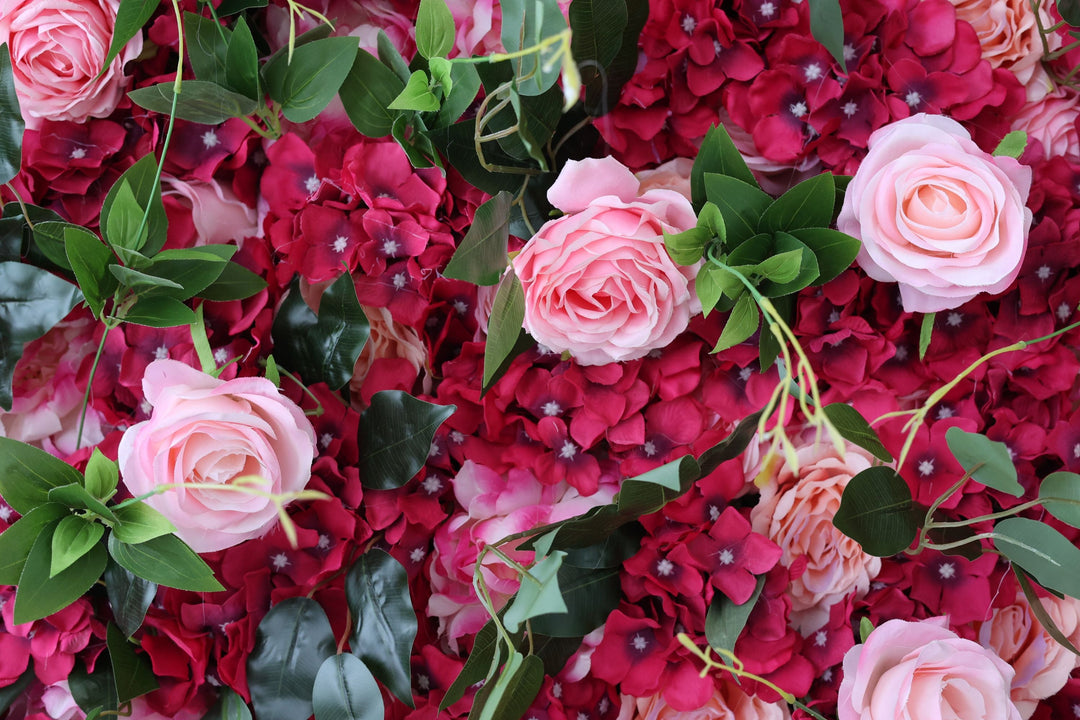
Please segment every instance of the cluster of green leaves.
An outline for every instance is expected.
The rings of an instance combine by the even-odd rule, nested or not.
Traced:
[[[760,296],[774,300],[789,298],[807,286],[825,284],[849,266],[860,248],[859,240],[829,228],[842,201],[837,178],[827,172],[800,183],[775,200],[761,189],[723,126],[709,130],[693,166],[691,179],[693,202],[699,218],[696,228],[664,238],[671,257],[681,265],[693,265],[705,259],[696,279],[696,290],[706,315],[714,310],[731,312],[714,352],[729,348],[750,338],[759,328],[758,300],[746,285],[751,284]],[[769,367],[779,348],[771,333],[760,333],[762,368]]]
[[[1080,565],[1080,550],[1061,533],[1046,523],[1017,514],[1038,505],[1059,521],[1080,529],[1080,475],[1069,472],[1054,472],[1041,480],[1036,498],[992,514],[957,521],[936,519],[938,507],[970,480],[1019,499],[1024,493],[1006,444],[953,427],[945,434],[948,447],[964,471],[964,476],[928,509],[914,502],[908,485],[894,469],[880,465],[855,474],[845,489],[840,506],[832,522],[846,535],[858,541],[866,553],[883,557],[930,548],[972,559],[991,551],[1010,560],[1040,621],[1066,648],[1071,646],[1038,604],[1037,596],[1030,591],[1031,578],[1052,592],[1080,598],[1080,578],[1074,570]],[[991,526],[990,530],[977,533],[975,528]],[[983,543],[986,539],[993,543],[992,549]]]

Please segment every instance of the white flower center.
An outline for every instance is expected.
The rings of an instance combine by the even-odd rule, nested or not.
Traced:
[[[806,81],[809,82],[820,79],[823,73],[821,66],[817,63],[809,63],[804,69],[804,76]]]
[[[433,441],[429,447],[428,457],[437,457],[441,451],[439,445]]]
[[[653,457],[657,452],[655,444],[653,441],[649,440],[643,444],[642,449],[645,455],[649,457]]]
[[[855,48],[849,44],[844,44],[843,49],[843,55],[845,62],[853,60],[855,56],[856,52]]]
[[[1078,443],[1074,445],[1073,452],[1074,458],[1079,459],[1080,459],[1080,443]]]
[[[421,484],[425,492],[430,495],[438,492],[442,489],[443,485],[439,477],[435,475],[430,475]]]
[[[828,638],[827,634],[824,630],[820,630],[815,633],[814,640],[814,645],[818,647],[824,647],[827,643]]]
[[[752,369],[749,367],[744,367],[739,372],[739,379],[744,383],[749,380],[753,373]]]
[[[11,508],[5,504],[0,504],[0,519],[6,522],[9,520],[13,512],[12,508]]]
[[[722,565],[729,565],[733,563],[735,558],[733,552],[729,549],[726,548],[719,552],[718,558]]]
[[[849,118],[853,117],[857,113],[858,109],[858,104],[854,101],[848,101],[842,108],[844,115]]]
[[[573,459],[579,450],[576,445],[567,439],[563,444],[558,453],[559,457],[568,460]]]
[[[328,535],[324,534],[320,534],[318,537],[317,546],[320,549],[325,550],[330,547],[330,539]]]
[[[759,12],[765,17],[770,17],[774,14],[776,9],[775,5],[771,2],[763,2],[759,7]]]
[[[963,320],[963,314],[956,312],[951,312],[947,315],[946,322],[950,327],[956,327],[962,324]]]
[[[697,22],[693,17],[688,14],[682,18],[681,25],[682,29],[688,34],[692,33],[696,27]]]
[[[321,184],[321,179],[315,175],[311,175],[305,182],[305,187],[308,192],[313,193],[318,190]]]
[[[544,404],[541,409],[543,414],[550,417],[559,415],[562,411],[562,409],[558,402],[551,400]]]
[[[452,442],[459,445],[463,442],[465,438],[464,434],[459,431],[455,430],[449,433],[449,436]]]
[[[715,505],[709,505],[707,509],[710,519],[714,522],[719,519],[720,513],[719,508]]]
[[[674,570],[674,564],[666,558],[662,558],[657,562],[656,569],[657,574],[666,577],[672,574]]]
[[[320,446],[324,449],[328,447],[332,443],[333,439],[333,435],[330,433],[324,433],[319,437],[319,442]]]
[[[202,142],[205,148],[210,149],[216,147],[220,142],[215,130],[212,127],[203,133],[201,137]]]
[[[394,286],[397,290],[403,289],[406,285],[407,281],[406,277],[404,273],[398,273],[393,276],[392,282]]]
[[[400,248],[400,246],[398,242],[392,239],[385,239],[382,245],[383,253],[388,256],[394,256]]]
[[[918,465],[918,470],[919,474],[925,477],[931,475],[934,471],[935,465],[932,459],[922,460]]]
[[[913,109],[918,105],[919,105],[922,100],[920,93],[915,90],[911,90],[906,94],[905,99],[906,104]]]
[[[832,681],[833,673],[832,668],[828,668],[823,671],[821,678],[826,684]]]
[[[161,360],[169,358],[169,350],[167,346],[163,345],[155,349],[154,352],[155,359]]]
[[[909,352],[907,347],[903,345],[898,345],[896,349],[894,356],[896,360],[901,362],[906,361],[909,355]]]
[[[635,650],[642,652],[646,650],[648,646],[648,642],[643,636],[639,635],[635,635],[632,639],[632,643]]]
[[[938,572],[940,578],[945,580],[952,579],[956,574],[955,566],[951,562],[941,563]]]
[[[420,689],[425,691],[430,689],[430,680],[428,676],[424,675],[417,675],[417,687]]]
[[[221,347],[214,351],[213,355],[214,359],[217,363],[223,363],[228,362],[229,356],[227,348]]]
[[[338,235],[335,239],[332,246],[334,251],[338,253],[343,253],[347,247],[348,243],[348,239],[346,236]]]
[[[947,419],[954,416],[954,411],[947,406],[941,406],[937,413],[937,420]]]
[[[458,299],[453,302],[452,305],[455,311],[460,315],[464,315],[468,310],[468,304],[464,300]]]
[[[70,159],[81,159],[85,157],[86,153],[85,149],[81,147],[76,147],[71,150],[70,155]]]
[[[271,557],[272,564],[275,570],[281,570],[291,564],[285,553],[277,553]]]
[[[1049,279],[1052,273],[1051,268],[1046,265],[1042,265],[1037,269],[1036,274],[1041,281],[1045,281]]]
[[[789,105],[789,110],[794,117],[801,118],[807,115],[808,109],[804,101],[798,101]]]
[[[426,554],[425,550],[421,547],[417,547],[411,551],[409,556],[411,561],[415,563],[418,563],[422,561]]]
[[[1056,313],[1059,319],[1063,322],[1067,320],[1071,316],[1072,312],[1071,308],[1068,304],[1064,302],[1057,307]]]

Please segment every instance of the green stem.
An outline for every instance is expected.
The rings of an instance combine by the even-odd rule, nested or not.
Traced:
[[[313,410],[305,410],[305,416],[318,417],[325,412],[324,407],[318,397],[313,394],[310,389],[306,386],[292,373],[278,365],[277,368],[279,373],[284,375],[298,385],[307,396],[316,403],[317,407]]]
[[[8,188],[15,198],[15,202],[19,205],[23,219],[31,231],[34,231],[34,226],[28,215],[27,208],[23,200],[18,192],[10,182],[4,184]]]
[[[104,321],[105,328],[95,354],[83,398],[82,403],[76,441],[76,450],[80,449],[86,414],[88,409],[89,397],[92,390],[92,386],[98,364],[100,360],[108,334],[113,329],[118,325],[110,321]]]
[[[946,528],[972,526],[984,522],[991,521],[1019,514],[1019,513],[1037,506],[1041,504],[1041,500],[1035,499],[996,513],[979,516],[965,520],[927,523],[933,528]]]
[[[995,534],[991,532],[978,534],[968,538],[948,543],[940,544],[936,544],[928,542],[924,543],[922,547],[932,550],[943,551],[959,547],[972,542],[978,542],[982,540],[994,538]]]

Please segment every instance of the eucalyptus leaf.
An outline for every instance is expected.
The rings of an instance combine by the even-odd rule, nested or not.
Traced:
[[[157,584],[178,589],[199,592],[215,592],[225,589],[215,578],[210,567],[182,541],[174,535],[163,535],[135,545],[121,542],[112,532],[108,540],[108,552],[117,563],[139,577]]]
[[[26,559],[39,535],[51,535],[59,521],[69,516],[69,509],[57,503],[47,503],[36,507],[23,516],[0,534],[0,585],[17,585],[24,567]]]
[[[155,690],[159,687],[147,655],[137,655],[125,635],[115,624],[109,623],[107,631],[107,644],[118,700],[121,704]]]
[[[556,578],[566,610],[562,613],[542,614],[530,619],[530,626],[534,633],[556,638],[581,638],[604,624],[610,612],[618,606],[621,596],[620,567],[586,568],[569,565],[564,558]]]
[[[119,706],[110,662],[106,656],[101,656],[94,664],[94,673],[89,675],[79,662],[68,676],[68,683],[73,699],[87,715],[87,720],[92,720],[102,711],[116,712]]]
[[[1080,575],[1075,571],[1080,565],[1080,549],[1054,528],[1041,522],[1027,518],[1011,517],[997,523],[993,530],[993,542],[997,550],[1007,558],[1034,577],[1042,586],[1050,590],[1066,594],[1074,598],[1080,598]]]
[[[877,458],[885,462],[892,462],[893,458],[881,442],[879,437],[869,424],[853,406],[843,403],[832,403],[822,408],[826,416],[844,439],[868,451]]]
[[[0,495],[11,508],[25,516],[38,507],[50,502],[49,493],[55,488],[73,484],[78,485],[83,482],[83,476],[68,464],[44,451],[21,442],[0,436]]]
[[[422,468],[427,459],[436,430],[457,408],[453,405],[443,406],[425,402],[399,390],[385,390],[374,393],[368,408],[361,413],[358,432],[360,452],[359,464],[361,483],[368,489],[392,489],[404,485]]]
[[[299,123],[312,120],[322,112],[338,92],[353,66],[359,47],[357,38],[346,36],[320,39],[295,48],[290,62],[287,55],[278,56],[266,64],[263,74],[268,92],[273,99],[280,104],[285,117],[292,122]]]
[[[503,620],[505,628],[512,633],[517,632],[523,622],[539,615],[553,614],[564,614],[568,611],[559,586],[557,577],[565,552],[556,551],[535,563],[521,579],[519,589],[507,607]]]
[[[684,494],[695,481],[701,477],[701,470],[696,460],[690,455],[686,455],[656,468],[624,481],[615,499],[619,513],[625,516],[638,517],[656,512],[671,500]]]
[[[315,720],[383,720],[385,711],[382,695],[373,675],[363,662],[353,655],[341,654],[327,658],[320,667],[315,679],[313,695],[313,705]]]
[[[72,515],[68,515],[60,520],[52,533],[51,558],[49,572],[50,577],[54,577],[71,566],[88,553],[96,546],[104,533],[105,527],[97,522]]]
[[[142,624],[147,610],[157,593],[157,585],[134,574],[110,559],[103,576],[111,610],[116,623],[127,637],[133,636]]]
[[[22,143],[25,125],[21,115],[19,102],[15,86],[9,47],[6,42],[0,45],[0,184],[7,183],[19,173],[22,162]]]
[[[493,302],[488,325],[488,333],[484,353],[484,366],[482,389],[486,391],[498,378],[496,371],[511,354],[515,348],[524,320],[525,303],[522,285],[511,267],[499,283]]]
[[[3,207],[3,214],[0,220],[0,234],[8,236],[18,246],[13,255],[0,255],[0,260],[14,260],[25,254],[25,262],[47,270],[53,270],[74,283],[75,279],[66,255],[63,228],[68,225],[59,215],[50,210],[29,204],[25,204],[26,212],[16,203],[9,203]]]
[[[1080,527],[1080,475],[1069,472],[1055,472],[1045,477],[1040,483],[1038,499],[1045,509],[1056,518],[1074,527]]]
[[[891,467],[877,466],[862,471],[851,478],[844,490],[840,506],[833,518],[833,523],[841,532],[860,543],[865,552],[880,557],[890,556],[905,550],[917,536],[919,520],[910,490],[902,478]]]
[[[233,690],[227,687],[223,687],[217,702],[203,717],[202,720],[252,720],[252,713],[241,696]]]
[[[507,246],[509,238],[509,220],[512,196],[507,191],[500,191],[497,195],[480,205],[476,210],[471,226],[443,272],[446,277],[467,281],[479,285],[496,285],[508,265]]]
[[[723,593],[715,593],[706,615],[705,624],[706,638],[712,648],[719,650],[734,651],[735,644],[744,627],[762,592],[765,582],[765,575],[758,575],[754,591],[744,604],[736,604]]]
[[[176,98],[176,118],[199,124],[218,125],[231,118],[247,116],[256,110],[258,104],[246,95],[230,90],[212,82],[200,80],[185,80],[182,85],[181,92]],[[170,81],[129,91],[128,96],[136,105],[151,111],[167,115],[172,112],[175,84]]]
[[[1080,26],[1080,0],[1058,0],[1056,4],[1058,11],[1065,22],[1069,25],[1075,28]]]
[[[14,609],[14,623],[21,624],[44,618],[67,607],[83,595],[97,582],[106,566],[107,555],[102,544],[94,544],[89,551],[66,569],[53,576],[49,574],[52,563],[52,533],[42,533],[35,541],[28,555],[18,583]]]
[[[967,432],[957,427],[950,427],[946,433],[946,442],[957,461],[974,480],[986,486],[1015,497],[1021,497],[1024,491],[1017,479],[1017,472],[1012,460],[1007,446],[1003,443],[991,440],[983,435]]]
[[[593,63],[602,68],[608,66],[616,57],[622,45],[622,34],[628,22],[628,10],[625,0],[575,0],[571,5],[569,11],[569,22],[572,33],[571,49],[575,60],[579,65],[588,66]]]
[[[217,13],[219,17],[224,17],[238,13],[251,8],[260,8],[268,6],[268,0],[222,0],[220,4],[217,8]]]
[[[706,476],[715,471],[722,463],[737,457],[745,450],[756,435],[758,422],[762,411],[760,410],[743,418],[726,438],[702,453],[698,459],[701,475]]]
[[[405,87],[405,83],[390,69],[365,50],[359,49],[352,65],[340,88],[339,94],[347,115],[357,130],[368,137],[380,138],[390,134],[398,114],[388,108]]]
[[[379,61],[394,72],[403,83],[407,83],[411,73],[409,66],[394,43],[389,37],[384,30],[380,29],[377,33],[377,53]]]

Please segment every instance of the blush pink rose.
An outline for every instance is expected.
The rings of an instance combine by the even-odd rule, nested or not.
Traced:
[[[1040,700],[1051,697],[1064,687],[1074,669],[1080,665],[1080,658],[1052,639],[1033,615],[1031,608],[1023,594],[1019,592],[1013,604],[994,610],[992,617],[978,628],[978,639],[981,644],[992,649],[1016,671],[1012,682],[1011,697],[1025,720],[1033,715]],[[1080,642],[1080,600],[1070,597],[1060,598],[1049,596],[1041,599],[1044,607],[1057,626],[1074,645]]]
[[[640,358],[652,350],[665,347],[688,326],[690,316],[699,308],[692,282],[697,268],[675,265],[664,246],[664,232],[675,233],[694,227],[697,219],[687,198],[673,190],[655,189],[639,194],[639,180],[624,166],[612,158],[569,161],[548,192],[548,199],[567,215],[545,223],[513,261],[514,270],[523,285],[525,300],[525,328],[539,343],[556,352],[568,351],[581,365],[597,365]]]
[[[649,190],[658,189],[673,190],[684,196],[687,200],[691,200],[691,175],[693,164],[693,158],[675,158],[652,169],[639,171],[636,176],[640,183],[638,193],[643,194]]]
[[[734,683],[724,682],[717,689],[714,695],[700,709],[689,711],[679,711],[671,707],[663,698],[661,693],[647,697],[622,696],[622,703],[617,720],[787,720],[791,717],[786,703],[780,702],[772,703],[766,702],[755,696],[749,696]]]
[[[176,225],[186,236],[175,237],[178,247],[189,247],[210,244],[227,244],[235,240],[238,247],[242,246],[244,239],[260,235],[260,227],[257,222],[256,212],[237,197],[230,187],[214,181],[208,182],[196,180],[187,181],[165,176],[162,180],[162,195],[166,210],[170,216],[170,231]]]
[[[864,644],[856,645],[847,652],[843,661],[843,678],[839,691],[837,711],[839,720],[1020,720],[1020,714],[1010,698],[1010,687],[1014,674],[1013,669],[992,651],[972,641],[961,638],[948,629],[945,618],[932,618],[917,622],[891,619],[875,629]]]
[[[1064,87],[1053,93],[1047,94],[1037,101],[1028,103],[1013,118],[1011,130],[1026,132],[1029,142],[1038,141],[1047,160],[1057,156],[1064,157],[1074,162],[1080,159],[1080,135],[1076,127],[1076,121],[1080,113],[1080,95],[1073,89]]]
[[[120,0],[0,0],[0,44],[8,43],[11,54],[13,76],[22,114],[28,127],[35,130],[43,119],[81,122],[90,117],[105,117],[111,114],[122,98],[128,82],[123,72],[124,64],[139,55],[143,43],[141,33],[135,36],[99,77],[111,40]]]
[[[1043,56],[1043,46],[1037,24],[1037,17],[1030,0],[949,0],[955,6],[957,18],[971,24],[977,33],[983,57],[994,67],[1003,67],[1014,73],[1022,84],[1028,84]],[[1044,27],[1051,27],[1054,22],[1043,4],[1038,13]],[[1060,37],[1051,32],[1047,38],[1050,51],[1060,46]]]
[[[154,407],[150,419],[130,427],[120,440],[117,459],[125,485],[133,495],[142,495],[165,483],[207,483],[212,488],[175,488],[146,500],[176,526],[178,536],[199,553],[224,549],[264,534],[278,521],[276,506],[267,497],[223,489],[245,475],[264,478],[263,490],[277,494],[301,491],[308,482],[315,449],[315,432],[303,411],[265,378],[245,377],[224,382],[175,360],[156,360],[147,367],[142,382],[145,399]]]
[[[863,240],[857,263],[874,280],[898,282],[905,311],[929,313],[957,307],[982,293],[1001,294],[1018,275],[1025,252],[1032,213],[1025,206],[1031,183],[1031,170],[1010,157],[992,157],[981,150],[959,123],[941,116],[918,114],[878,129],[870,136],[869,151],[847,189],[837,224],[839,230]]]

